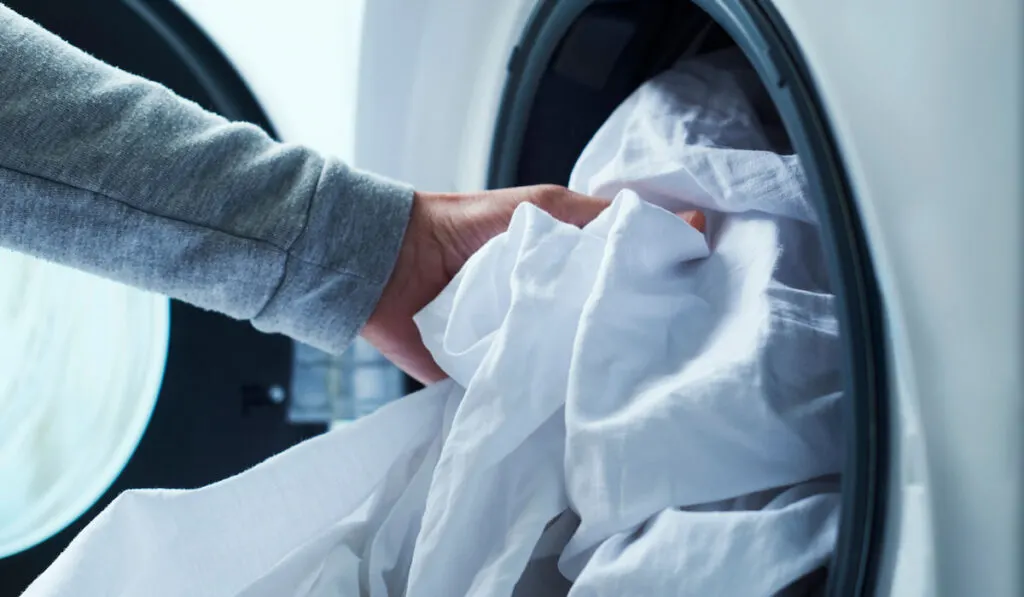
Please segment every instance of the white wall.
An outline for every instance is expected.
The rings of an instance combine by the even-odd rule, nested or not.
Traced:
[[[220,47],[239,71],[267,112],[270,120],[284,140],[306,144],[349,161],[353,155],[359,58],[364,0],[175,0]]]

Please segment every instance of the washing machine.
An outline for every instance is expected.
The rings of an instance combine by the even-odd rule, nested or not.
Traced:
[[[94,18],[92,44],[121,46],[125,68],[162,81],[231,118],[247,120],[425,190],[448,191],[566,181],[581,149],[616,106],[643,82],[684,55],[737,46],[756,70],[805,169],[819,216],[846,347],[843,358],[847,437],[840,530],[834,557],[822,573],[806,581],[806,593],[834,595],[1022,595],[1024,584],[1024,444],[1019,428],[1024,419],[1022,209],[1024,190],[1024,5],[1016,0],[860,0],[295,0],[286,4],[260,0],[96,0],[72,11],[80,16],[101,6],[133,16],[141,35],[125,36],[126,25]],[[50,18],[71,20],[64,7]]]
[[[1024,386],[1022,224],[1024,220],[1024,2],[924,0],[838,2],[834,0],[372,0],[364,8],[354,156],[355,163],[432,190],[462,190],[540,183],[566,183],[577,156],[603,121],[633,89],[683,55],[737,46],[756,70],[805,169],[819,217],[844,341],[846,452],[839,538],[826,573],[808,581],[807,591],[832,595],[1024,595]]]

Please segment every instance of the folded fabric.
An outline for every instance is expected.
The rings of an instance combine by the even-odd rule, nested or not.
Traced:
[[[180,595],[248,597],[355,595],[459,596],[756,595],[776,593],[824,563],[835,539],[841,455],[837,326],[800,165],[794,156],[774,154],[749,100],[749,81],[720,57],[682,64],[640,88],[605,124],[580,158],[571,183],[577,191],[614,198],[611,207],[583,230],[563,223],[527,204],[516,210],[509,229],[475,254],[441,295],[415,318],[425,343],[450,378],[332,434],[311,441],[236,477],[194,492],[137,492],[122,497],[95,520],[30,590],[28,595]],[[696,206],[706,210],[709,230],[703,235],[671,212]]]

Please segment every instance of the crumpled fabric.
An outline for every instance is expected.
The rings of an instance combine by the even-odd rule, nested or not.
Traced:
[[[348,595],[475,596],[767,595],[777,593],[826,562],[836,537],[841,449],[838,328],[806,186],[797,157],[774,153],[750,99],[748,74],[720,58],[684,62],[641,87],[613,114],[582,153],[570,185],[577,191],[615,199],[609,209],[581,230],[526,204],[517,209],[507,232],[485,245],[416,320],[428,349],[451,377],[345,428],[305,443],[235,478],[191,492],[129,492],[96,519],[27,593],[35,595],[170,595],[263,597]],[[697,207],[705,211],[708,229],[703,235],[671,212]]]
[[[637,245],[620,249],[618,274],[595,298],[584,319],[573,366],[583,373],[570,388],[566,410],[566,482],[572,508],[581,518],[580,527],[561,556],[561,570],[576,581],[573,595],[660,594],[650,579],[660,579],[665,595],[773,594],[826,562],[835,539],[838,508],[838,482],[842,459],[840,341],[814,213],[797,156],[774,153],[773,123],[758,119],[764,99],[738,53],[728,52],[704,60],[685,62],[645,84],[616,110],[581,155],[569,184],[575,191],[622,200],[632,194],[672,211],[700,208],[708,215],[709,258],[667,265],[649,289],[641,290]],[[762,504],[734,498],[787,487],[775,500]],[[624,546],[612,565],[608,555],[616,541]],[[611,352],[602,342],[635,348]],[[794,499],[811,486],[815,492]]]

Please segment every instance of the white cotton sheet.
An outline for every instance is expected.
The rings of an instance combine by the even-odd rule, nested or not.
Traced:
[[[154,490],[125,492],[92,521],[26,592],[26,596],[182,597],[319,597],[366,594],[397,595],[405,584],[411,547],[426,496],[427,485],[443,438],[441,433],[463,391],[448,380],[385,407],[366,418],[299,445],[239,475],[200,489],[188,491]]]
[[[720,57],[683,64],[643,86],[615,112],[581,156],[571,183],[576,190],[615,199],[609,209],[581,231],[527,204],[516,210],[509,229],[478,252],[437,299],[415,318],[428,347],[451,378],[331,434],[308,442],[232,479],[192,492],[139,492],[121,498],[90,525],[27,594],[37,595],[174,595],[256,597],[352,595],[462,596],[763,595],[776,593],[826,562],[836,535],[841,449],[837,325],[802,173],[797,158],[774,153],[750,101],[748,75]],[[703,235],[671,212],[696,206],[706,211],[709,229]]]
[[[566,481],[570,502],[583,521],[562,555],[561,570],[572,579],[580,574],[594,550],[613,533],[629,533],[658,513],[791,485],[839,472],[842,459],[838,328],[813,212],[797,157],[773,153],[751,98],[749,71],[735,68],[737,56],[724,54],[702,62],[687,62],[645,84],[618,108],[589,144],[574,169],[571,185],[576,191],[621,199],[630,192],[672,211],[699,207],[707,212],[711,256],[653,277],[665,290],[647,290],[636,280],[643,267],[630,262],[637,250],[622,246],[619,267],[609,267],[604,289],[590,298],[580,329],[567,407]],[[691,528],[720,529],[722,540],[744,541],[727,522],[716,526],[700,514],[672,514],[675,541],[663,537],[659,544],[679,559],[661,571],[682,594],[707,594],[715,585],[689,583],[689,578],[747,580],[776,578],[776,570],[802,561],[787,578],[790,582],[825,562],[834,540],[835,516],[823,519],[822,540],[764,552],[758,566],[724,557],[713,568],[690,565],[691,576],[678,567],[705,544],[688,538]],[[750,514],[743,518],[767,537],[804,520],[804,510],[795,506],[777,513]],[[807,497],[821,508],[835,508],[836,489],[819,486],[822,497]],[[592,581],[580,577],[573,594],[615,594],[583,588]],[[658,576],[659,559],[644,559],[648,574]],[[746,590],[719,594],[761,594],[753,584]],[[659,514],[659,532],[671,524]],[[610,344],[633,348],[611,352]]]
[[[834,544],[838,512],[838,487],[835,482],[824,481],[797,485],[770,499],[751,504],[736,500],[701,511],[665,509],[644,523],[641,528],[616,534],[602,542],[570,591],[569,595],[592,597],[619,597],[623,595],[729,595],[776,595],[821,565],[823,555],[830,553]]]

